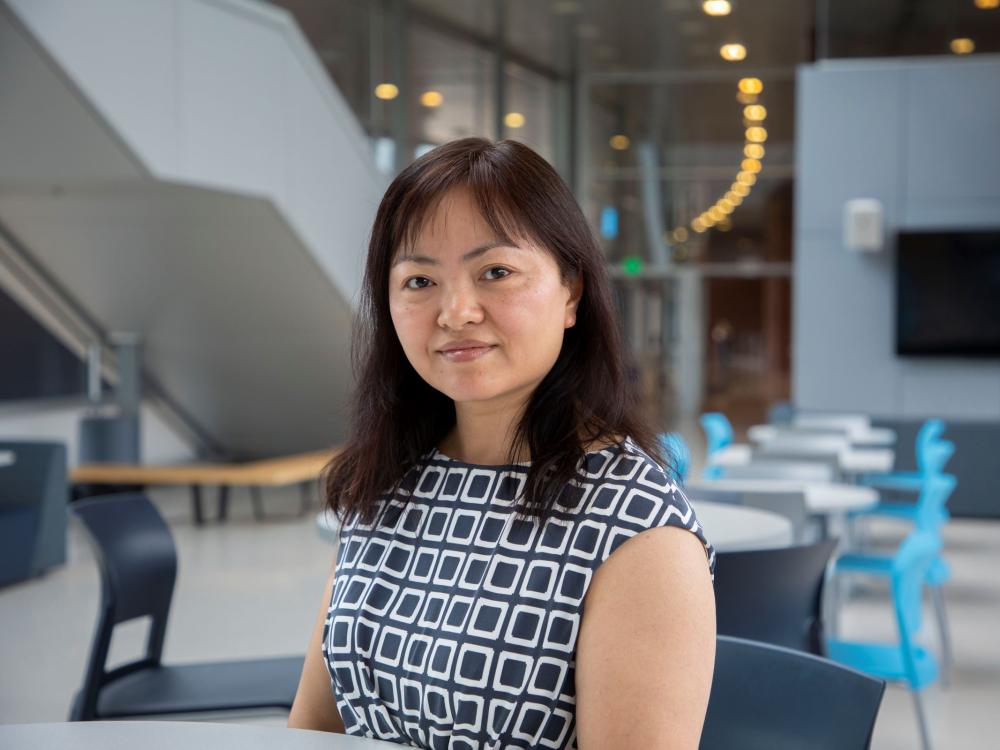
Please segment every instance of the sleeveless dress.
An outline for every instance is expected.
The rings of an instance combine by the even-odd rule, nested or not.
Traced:
[[[551,519],[541,527],[537,519],[515,522],[514,507],[529,465],[483,466],[459,462],[432,449],[404,480],[401,500],[382,501],[382,515],[368,526],[350,518],[341,528],[335,580],[323,636],[323,656],[331,676],[333,692],[348,735],[382,739],[416,747],[479,750],[506,748],[575,748],[575,648],[588,586],[597,568],[621,544],[641,531],[665,525],[689,529],[703,542],[713,575],[715,556],[687,499],[661,468],[628,437],[621,443],[586,455],[575,480],[566,487]]]

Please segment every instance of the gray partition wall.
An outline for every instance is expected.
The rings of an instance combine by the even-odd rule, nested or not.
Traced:
[[[928,58],[828,61],[802,67],[798,73],[793,343],[794,399],[800,408],[866,412],[895,423],[917,423],[927,415],[981,426],[975,430],[1000,436],[1000,359],[900,357],[895,354],[895,235],[899,230],[1000,228],[1000,57],[977,56],[969,58]],[[887,245],[878,253],[859,253],[845,248],[843,228],[844,203],[852,198],[874,198],[883,203]],[[1000,515],[1000,492],[988,493],[989,483],[957,504],[973,515]],[[961,477],[957,500],[989,475],[988,467],[963,463],[972,475]]]

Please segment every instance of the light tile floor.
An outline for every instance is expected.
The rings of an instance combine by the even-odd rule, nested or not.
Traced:
[[[165,659],[176,662],[301,653],[305,648],[334,552],[315,532],[312,516],[254,522],[248,497],[238,491],[231,499],[231,520],[225,524],[194,528],[186,492],[159,490],[152,495],[171,526],[179,551],[179,573],[165,647]],[[100,585],[93,558],[79,527],[70,529],[68,565],[37,580],[0,590],[0,723],[63,721],[81,677],[95,622]],[[951,688],[931,687],[928,692],[928,703],[936,750],[990,747],[1000,736],[1000,522],[954,521],[946,528],[946,550],[955,572],[946,594],[956,653],[956,668]],[[857,587],[841,621],[843,636],[873,639],[894,637],[894,626],[884,584]],[[874,750],[909,750],[919,743],[910,695],[901,687],[888,687],[873,741]],[[138,653],[145,629],[141,622],[120,627],[112,646],[113,662]],[[298,508],[298,494],[275,492],[266,493],[268,512],[277,516],[285,507],[291,515]],[[283,726],[286,717],[274,715],[227,717],[229,721]],[[890,543],[902,537],[899,526],[881,525],[875,536]],[[932,617],[924,625],[929,645],[936,646]]]

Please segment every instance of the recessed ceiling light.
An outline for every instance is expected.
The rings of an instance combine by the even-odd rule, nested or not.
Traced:
[[[950,48],[953,53],[958,55],[971,54],[975,49],[975,42],[970,38],[958,38],[950,40]]]
[[[1000,0],[974,0],[975,6],[980,9],[997,9],[1000,5]]]
[[[516,129],[522,127],[525,122],[525,118],[523,114],[516,112],[508,112],[504,118],[504,124],[509,128]]]
[[[630,140],[628,136],[623,134],[615,134],[609,140],[611,148],[621,151],[627,150],[630,145]]]
[[[729,15],[732,9],[731,3],[727,0],[704,0],[702,4],[703,11],[708,15],[713,16],[724,16]]]
[[[439,106],[443,103],[443,96],[439,91],[429,90],[421,93],[420,101],[423,106],[430,108],[435,108]]]
[[[760,79],[751,77],[749,78],[741,78],[738,84],[739,91],[745,94],[750,94],[754,95],[762,93],[763,89],[763,85]]]
[[[399,89],[395,84],[389,83],[380,83],[375,87],[374,92],[376,97],[383,100],[390,100],[396,98],[399,93]]]
[[[726,43],[720,49],[720,54],[722,58],[728,61],[740,61],[746,58],[747,52],[746,48],[743,44],[735,43]]]

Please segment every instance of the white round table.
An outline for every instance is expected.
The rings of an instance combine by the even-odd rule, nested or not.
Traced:
[[[692,480],[686,484],[693,489],[699,487],[736,492],[802,492],[809,512],[816,515],[833,514],[841,514],[855,510],[860,510],[873,506],[879,499],[879,492],[872,487],[835,483],[818,483],[787,479],[722,479]]]
[[[705,501],[691,501],[700,523],[704,528],[707,537],[717,551],[726,551],[777,547],[790,545],[793,538],[793,527],[788,519],[778,514],[759,509]],[[334,543],[338,540],[339,527],[334,516],[324,511],[317,515],[315,522],[317,532],[321,538],[330,543]]]
[[[176,750],[319,750],[376,750],[380,748],[400,748],[398,744],[325,732],[247,725],[200,722],[144,721],[98,721],[31,724],[0,725],[0,748],[22,750]]]
[[[793,539],[793,527],[790,520],[776,513],[760,509],[714,502],[692,500],[691,503],[709,541],[717,551],[723,552],[789,546]]]
[[[894,445],[897,439],[895,431],[885,428],[877,428],[869,427],[862,430],[849,431],[844,433],[852,446],[862,448],[873,448],[890,446]],[[774,439],[786,429],[782,426],[767,424],[752,425],[748,430],[747,435],[749,440],[754,443],[765,443]],[[804,430],[818,430],[823,428],[813,427],[799,427]]]
[[[839,469],[847,474],[883,473],[891,471],[894,465],[895,455],[893,449],[862,449],[853,447],[837,451]],[[710,456],[708,464],[716,466],[743,466],[752,463],[754,458],[751,446],[744,444],[733,444],[717,451]],[[832,456],[829,450],[816,450],[808,446],[796,447],[789,445],[782,447],[780,453],[775,453],[775,457],[779,456],[784,460],[801,460],[806,461]]]

